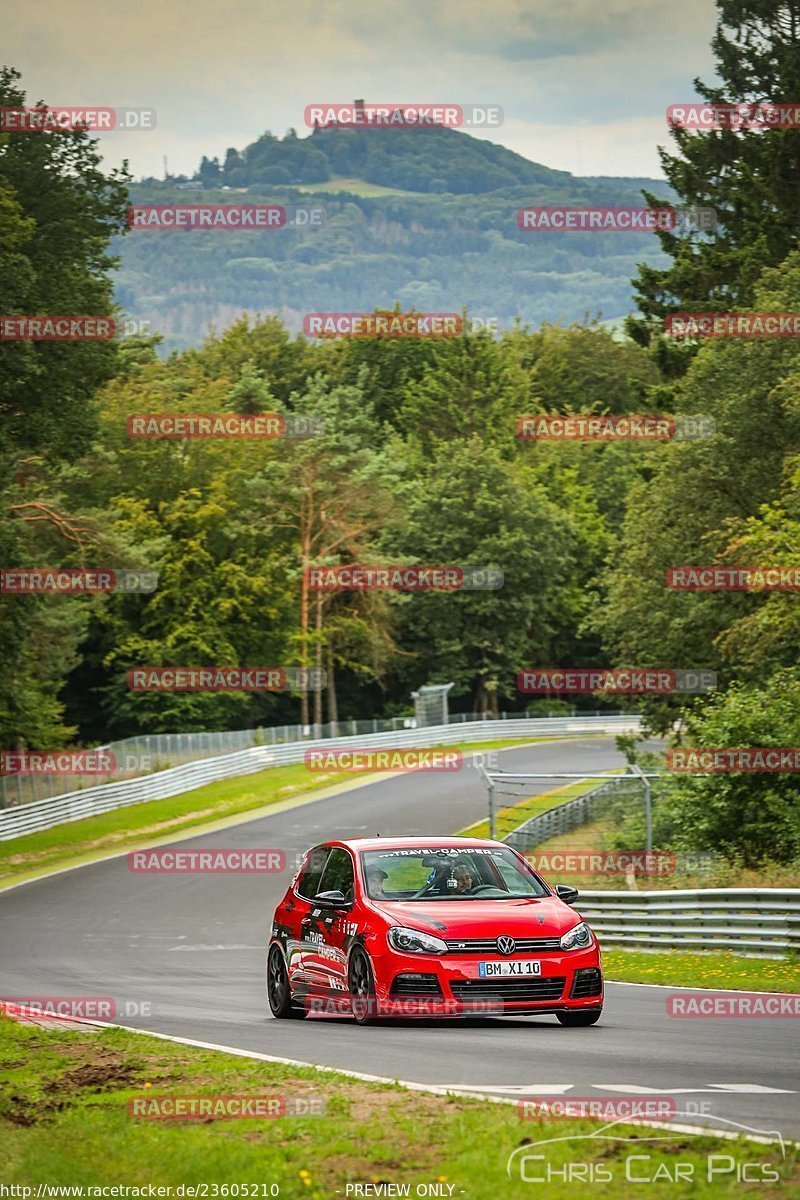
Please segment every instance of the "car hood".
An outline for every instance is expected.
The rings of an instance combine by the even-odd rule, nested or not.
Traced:
[[[468,937],[477,938],[504,935],[515,937],[537,937],[560,936],[580,921],[580,916],[556,896],[506,900],[484,899],[410,902],[373,900],[375,907],[387,920],[389,925],[400,924],[445,938]]]

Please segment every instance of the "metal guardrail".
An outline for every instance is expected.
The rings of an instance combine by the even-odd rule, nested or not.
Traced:
[[[8,808],[135,777],[183,765],[189,762],[217,757],[256,747],[403,731],[421,727],[413,715],[388,718],[349,719],[321,724],[299,724],[231,730],[172,733],[145,733],[110,742],[94,749],[106,752],[115,761],[115,769],[108,775],[63,776],[38,774],[13,774],[0,776],[0,809]],[[455,725],[476,722],[471,713],[449,714],[446,724]],[[550,715],[544,712],[537,718],[534,714],[502,712],[502,721],[522,719],[541,719]],[[601,714],[585,714],[612,717],[624,714],[606,710]],[[562,711],[556,714],[559,719],[577,714]]]
[[[800,952],[800,889],[760,888],[756,889],[723,888],[635,892],[582,891],[574,907],[589,922],[603,947],[618,946],[668,948],[693,950],[730,949],[765,955],[781,955],[789,951]]]
[[[134,779],[101,785],[0,811],[0,840],[7,840],[64,823],[150,800],[166,798],[221,780],[251,773],[272,766],[300,763],[309,749],[384,748],[425,748],[454,742],[478,742],[506,738],[598,733],[616,734],[638,729],[642,718],[633,715],[616,717],[527,718],[518,720],[478,721],[462,724],[455,729],[450,725],[355,737],[311,740],[272,746],[260,746],[210,759],[205,759]]]
[[[637,779],[627,776],[615,778],[527,820],[501,839],[508,845],[523,854],[538,845],[552,838],[568,833],[591,820],[599,802],[611,796],[623,793],[636,797],[641,796],[641,788]]]

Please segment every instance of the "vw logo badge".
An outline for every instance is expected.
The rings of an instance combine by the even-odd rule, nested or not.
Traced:
[[[507,956],[513,953],[516,947],[516,943],[514,938],[504,935],[497,938],[497,948],[500,953]]]

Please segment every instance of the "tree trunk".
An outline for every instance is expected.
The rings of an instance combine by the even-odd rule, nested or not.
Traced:
[[[301,501],[300,528],[301,599],[300,616],[300,632],[299,655],[301,675],[308,670],[309,591],[308,570],[311,554],[310,523],[305,519],[304,506]],[[309,709],[307,675],[301,679],[300,701],[301,707],[301,724],[306,727],[309,722]]]
[[[330,644],[327,648],[327,682],[328,718],[331,725],[331,730],[332,736],[338,736],[338,708],[335,679],[333,653],[333,649]]]
[[[314,723],[316,736],[320,736],[322,720],[322,663],[323,659],[322,644],[322,631],[323,627],[322,612],[322,603],[323,599],[322,592],[317,591],[316,600],[315,627],[316,634],[315,653],[315,663],[316,673],[314,685]]]

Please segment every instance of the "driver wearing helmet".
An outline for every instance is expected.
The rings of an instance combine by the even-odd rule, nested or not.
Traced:
[[[476,877],[467,863],[463,861],[456,864],[453,873],[453,879],[455,883],[455,890],[456,894],[462,894],[471,890],[477,882]]]

